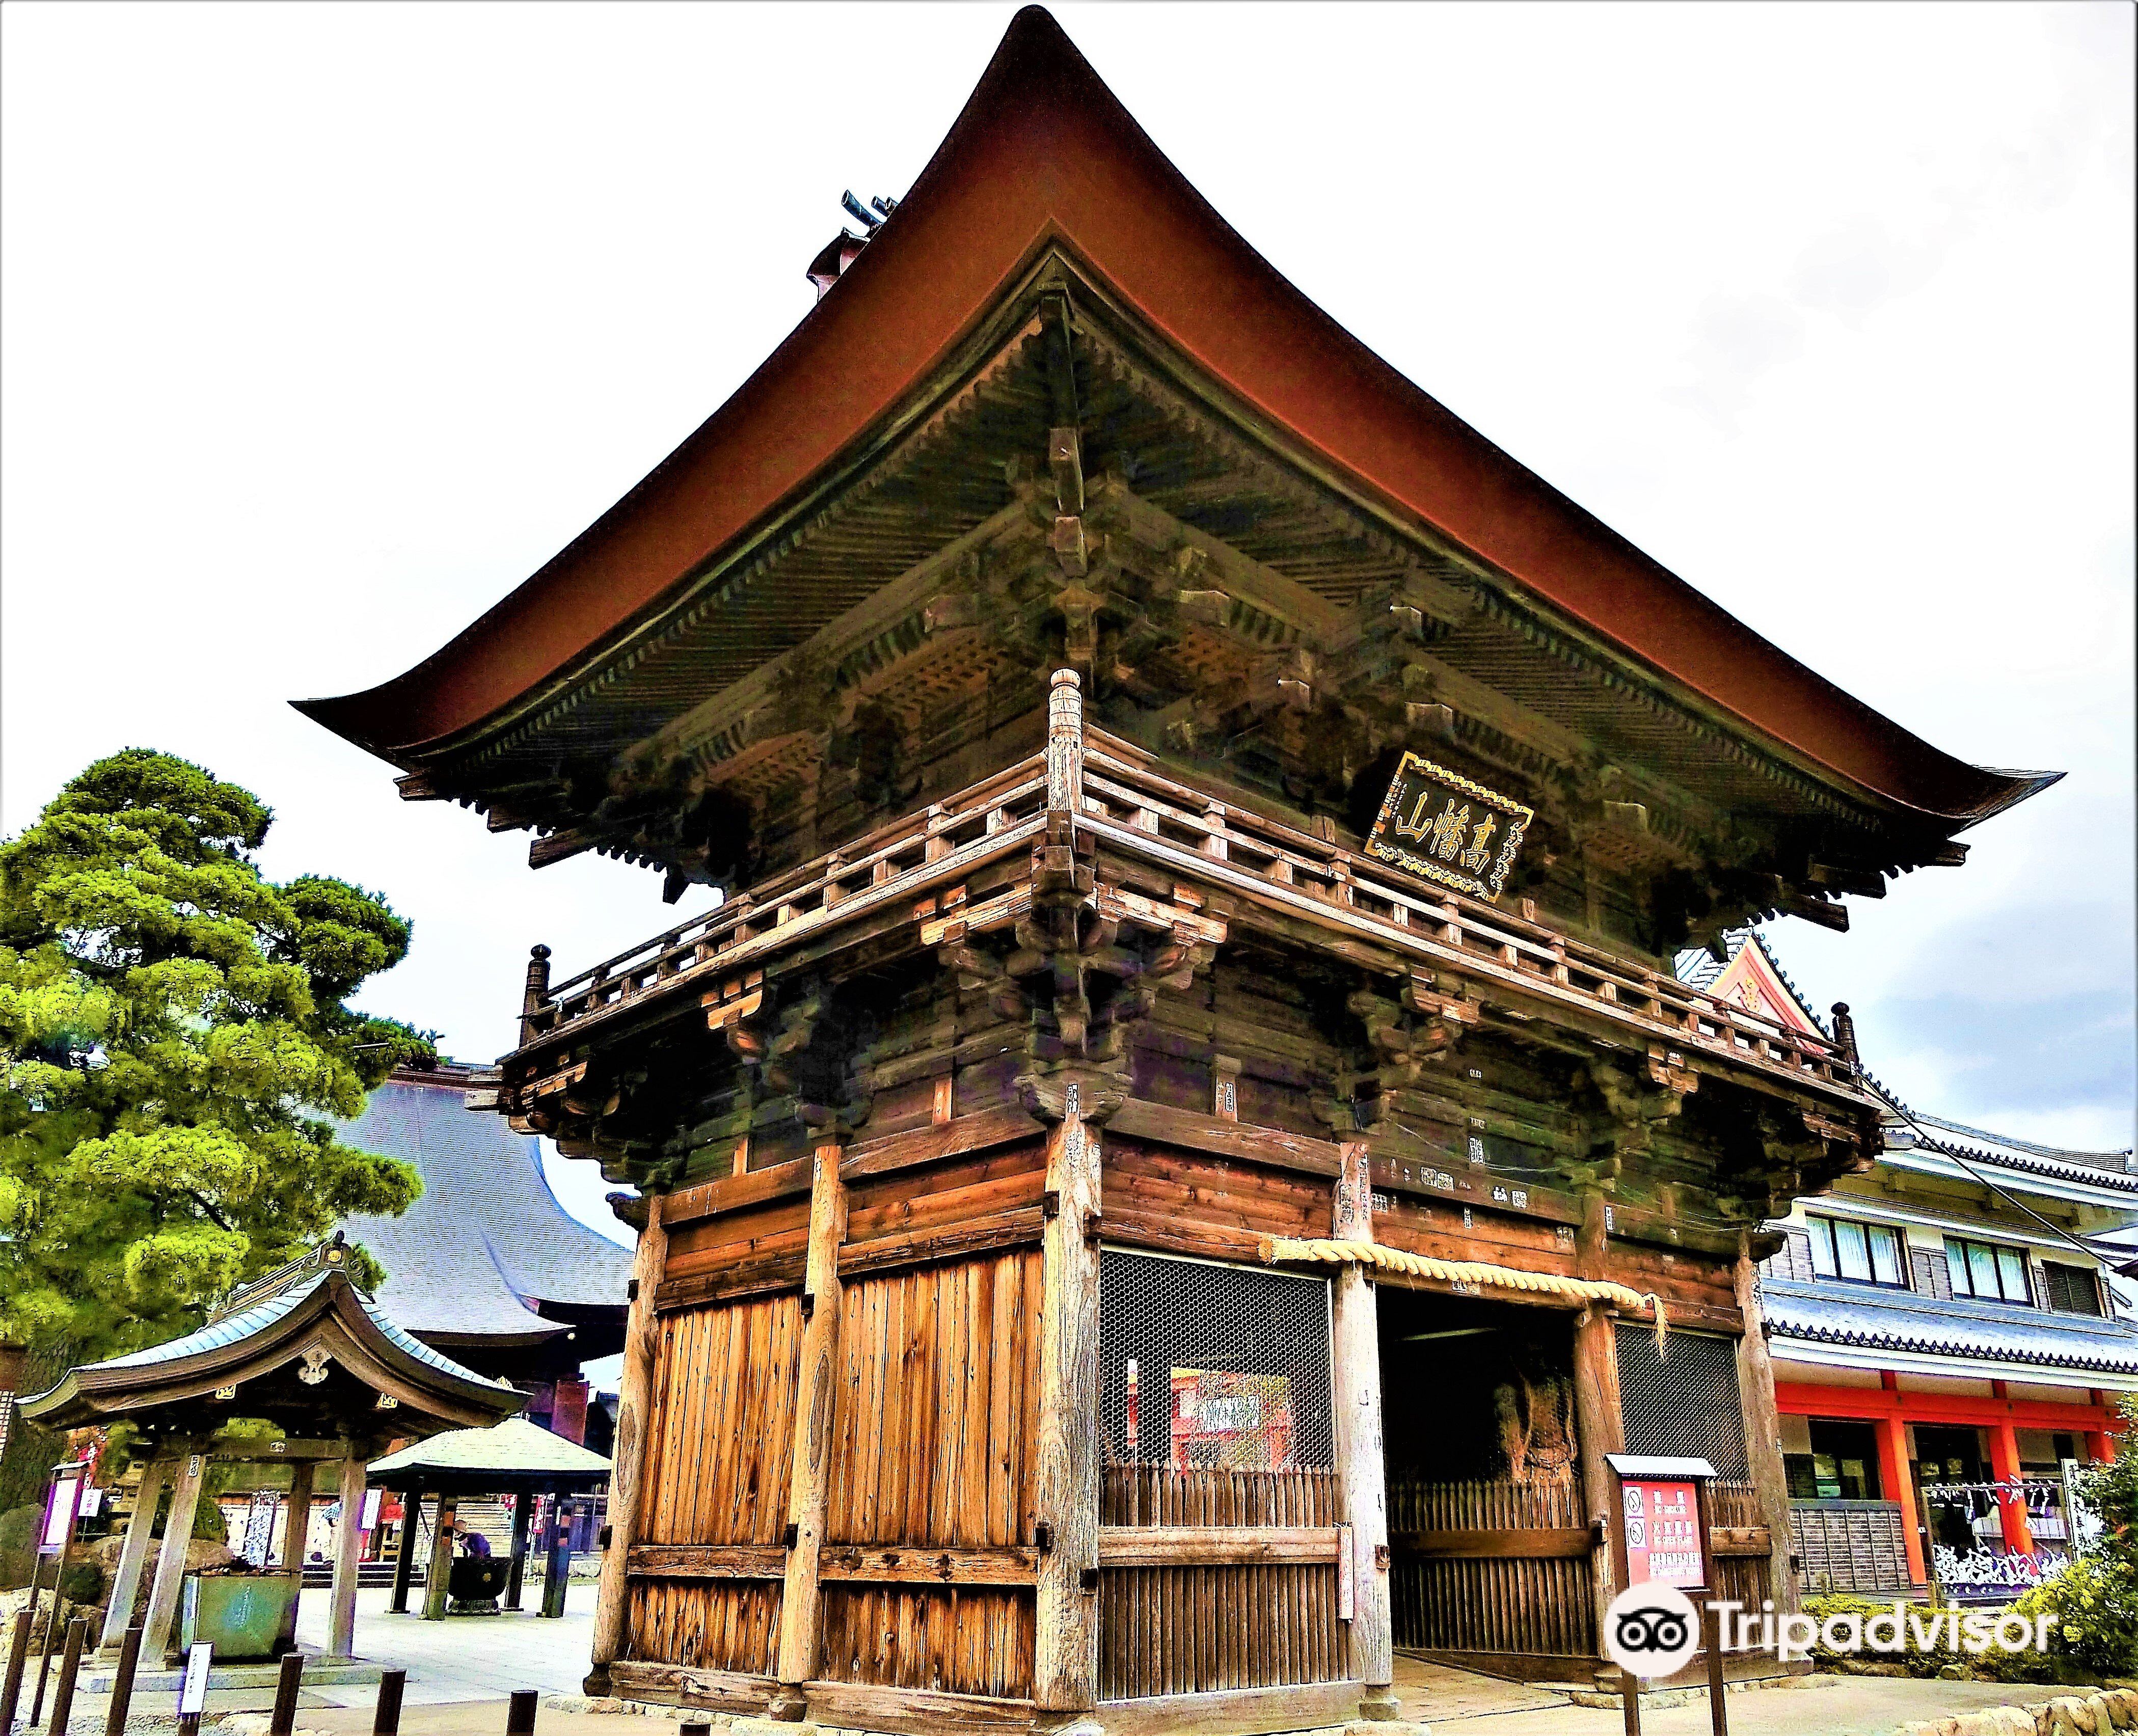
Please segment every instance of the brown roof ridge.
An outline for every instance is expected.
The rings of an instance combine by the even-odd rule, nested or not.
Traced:
[[[1186,359],[1394,516],[1460,546],[1549,609],[1804,759],[1882,801],[1963,828],[2031,795],[2062,774],[1975,768],[1940,751],[1790,657],[1486,439],[1347,333],[1251,247],[1167,160],[1042,7],[1018,12],[974,93],[920,177],[846,274],[728,401],[587,531],[448,644],[398,677],[361,693],[295,703],[316,721],[399,765],[412,765],[626,636],[715,556],[763,527],[893,417],[919,384],[968,338],[1046,246],[1062,245]]]

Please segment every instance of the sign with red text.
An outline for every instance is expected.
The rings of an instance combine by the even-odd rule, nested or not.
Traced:
[[[1705,1586],[1706,1578],[1697,1485],[1694,1481],[1625,1479],[1622,1483],[1628,1584],[1654,1582],[1679,1587]]]

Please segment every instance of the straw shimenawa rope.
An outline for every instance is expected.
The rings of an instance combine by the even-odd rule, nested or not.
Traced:
[[[1668,1327],[1662,1298],[1611,1281],[1586,1280],[1527,1271],[1483,1262],[1447,1261],[1411,1253],[1369,1241],[1320,1238],[1301,1239],[1263,1236],[1258,1245],[1264,1264],[1359,1264],[1447,1282],[1552,1295],[1584,1302],[1603,1301],[1652,1316],[1658,1351],[1662,1350]]]

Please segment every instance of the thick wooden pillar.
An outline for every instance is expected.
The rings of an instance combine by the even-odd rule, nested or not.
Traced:
[[[1096,1234],[1100,1201],[1100,1137],[1086,1119],[1081,1085],[1071,1082],[1063,1103],[1067,1114],[1050,1132],[1046,1185],[1051,1201],[1042,1241],[1042,1340],[1038,1436],[1035,1446],[1036,1522],[1042,1529],[1036,1581],[1033,1698],[1041,1712],[1081,1711],[1095,1704],[1097,1688],[1099,1495],[1099,1247]]]
[[[363,1549],[362,1515],[367,1493],[367,1460],[359,1452],[353,1451],[342,1460],[330,1594],[328,1653],[334,1658],[353,1657],[356,1597]]]
[[[534,1499],[532,1490],[522,1489],[515,1495],[510,1541],[510,1564],[503,1606],[506,1610],[519,1611],[522,1607],[525,1562],[530,1547],[531,1514]]]
[[[300,1460],[290,1464],[291,1485],[284,1518],[281,1551],[284,1571],[301,1573],[305,1563],[315,1469],[314,1460]]]
[[[1741,1232],[1733,1278],[1736,1304],[1743,1317],[1744,1330],[1738,1348],[1737,1370],[1749,1469],[1764,1523],[1769,1529],[1772,1546],[1768,1594],[1779,1613],[1794,1613],[1801,1607],[1797,1576],[1791,1564],[1792,1543],[1789,1495],[1774,1381],[1757,1283],[1757,1270],[1750,1252],[1750,1231]],[[1912,1502],[1901,1498],[1912,1512]]]
[[[154,1660],[166,1656],[178,1609],[188,1550],[207,1465],[206,1451],[189,1444],[178,1472],[144,1623],[142,1655]]]
[[[404,1614],[408,1610],[422,1509],[422,1494],[420,1484],[412,1485],[403,1493],[403,1514],[397,1551],[389,1612]]]
[[[639,1521],[645,1446],[660,1334],[654,1300],[665,1267],[667,1236],[662,1218],[665,1199],[657,1194],[648,1197],[647,1224],[640,1232],[633,1269],[613,1447],[608,1504],[609,1544],[603,1558],[590,1646],[590,1669],[583,1686],[588,1695],[604,1695],[609,1692],[608,1666],[621,1654],[628,1609],[628,1558]]]
[[[798,1721],[807,1709],[799,1686],[818,1674],[822,1605],[819,1567],[823,1536],[831,1442],[833,1431],[842,1296],[837,1252],[845,1236],[847,1198],[839,1168],[842,1147],[827,1142],[814,1148],[804,1295],[805,1318],[798,1368],[789,1514],[793,1540],[786,1558],[777,1675],[788,1691],[774,1701],[773,1714]]]
[[[140,1578],[151,1542],[154,1523],[164,1490],[169,1485],[177,1461],[161,1452],[144,1467],[134,1508],[129,1519],[115,1572],[100,1640],[101,1647],[115,1651],[122,1645],[139,1590]]]
[[[1623,1429],[1616,1355],[1615,1324],[1608,1309],[1592,1304],[1578,1314],[1574,1330],[1574,1369],[1579,1457],[1584,1506],[1592,1524],[1602,1521],[1591,1555],[1595,1622],[1600,1654],[1607,1610],[1617,1591],[1614,1543],[1622,1519],[1617,1511],[1616,1484],[1606,1456],[1623,1451]],[[1577,1275],[1584,1278],[1608,1278],[1607,1204],[1602,1193],[1591,1189],[1582,1195],[1583,1222],[1577,1233]]]
[[[435,1520],[431,1556],[427,1575],[426,1593],[421,1618],[427,1621],[443,1620],[447,1613],[456,1509],[456,1497],[448,1493],[441,1493]]]
[[[1394,1719],[1399,1709],[1392,1685],[1393,1641],[1376,1294],[1362,1265],[1349,1262],[1337,1269],[1333,1300],[1332,1340],[1336,1456],[1352,1550],[1353,1615],[1350,1631],[1351,1667],[1365,1685],[1361,1716],[1374,1720]],[[1335,1194],[1332,1234],[1338,1240],[1371,1241],[1374,1239],[1369,1146],[1360,1140],[1341,1144],[1342,1165]]]

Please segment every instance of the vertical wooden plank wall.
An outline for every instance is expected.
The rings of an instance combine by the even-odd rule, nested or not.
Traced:
[[[644,1490],[637,1516],[638,1542],[645,1546],[779,1545],[787,1520],[802,1324],[799,1295],[792,1292],[681,1310],[661,1317],[655,1388],[646,1443]],[[695,1578],[635,1576],[630,1580],[625,1656],[710,1670],[767,1675],[777,1667],[782,1585],[778,1577]]]
[[[847,1284],[841,1309],[835,1426],[831,1448],[824,1526],[821,1680],[1019,1699],[1031,1694],[1034,1482],[1031,1450],[1039,1426],[1041,1253],[1029,1246],[1001,1255],[857,1277]]]

